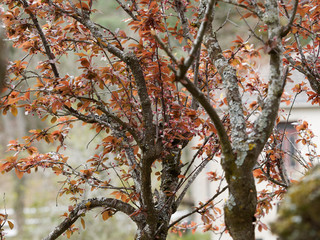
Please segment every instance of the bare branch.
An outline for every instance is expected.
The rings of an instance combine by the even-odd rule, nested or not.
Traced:
[[[165,46],[165,45],[157,35],[153,35],[155,39],[159,44],[161,47],[166,53],[175,64],[178,65],[178,61],[174,55],[173,54],[171,50]]]
[[[228,4],[229,4],[245,9],[250,12],[254,14],[260,18],[262,18],[263,14],[262,10],[260,9],[255,0],[249,1],[251,6],[252,7],[246,6],[248,5],[239,4],[238,1],[234,0],[217,0]]]
[[[133,129],[126,123],[106,110],[104,107],[96,107],[101,110],[105,115],[100,116],[92,114],[87,116],[82,114],[78,112],[74,109],[70,107],[66,107],[70,114],[82,121],[88,123],[97,123],[107,127],[110,127],[114,133],[118,138],[122,138],[125,143],[123,147],[125,151],[128,158],[128,162],[131,167],[136,166],[133,170],[133,177],[135,184],[137,192],[141,192],[141,184],[140,173],[137,168],[140,166],[135,159],[134,152],[132,148],[129,143],[128,138],[126,135],[124,130],[126,130],[130,133],[132,133],[134,138],[137,142],[138,145],[140,145],[140,140]],[[122,128],[124,129],[120,129],[120,125]]]
[[[197,212],[208,205],[209,204],[228,188],[228,186],[226,186],[219,191],[205,203],[201,205],[191,212],[182,216],[178,219],[170,224],[168,227],[169,228],[173,227],[176,224],[185,218]]]
[[[192,159],[188,166],[183,175],[186,175],[189,170],[199,154],[203,149],[208,142],[215,134],[216,133],[211,133],[210,136],[206,137],[203,143],[199,149],[197,151],[192,158]]]
[[[214,152],[211,156],[201,162],[188,178],[188,182],[187,183],[178,197],[176,201],[176,206],[179,206],[188,190],[191,185],[199,175],[202,171],[207,165],[214,156],[215,154]]]
[[[273,183],[282,187],[286,188],[290,187],[285,183],[282,183],[278,181],[273,178],[267,173],[264,171],[262,167],[260,167],[260,169],[263,173],[264,175],[267,179],[268,180]]]

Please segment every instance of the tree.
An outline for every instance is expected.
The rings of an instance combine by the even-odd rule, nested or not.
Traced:
[[[26,114],[34,114],[43,119],[50,118],[51,126],[45,129],[31,130],[29,136],[24,137],[24,142],[14,140],[9,142],[9,149],[15,153],[2,161],[0,170],[8,172],[14,169],[18,177],[40,167],[52,169],[54,173],[64,175],[66,179],[62,194],[71,194],[74,202],[62,223],[53,230],[46,239],[55,239],[66,231],[68,237],[74,230],[73,225],[79,218],[84,226],[84,214],[94,208],[103,208],[102,217],[106,220],[118,211],[125,213],[137,226],[136,239],[166,239],[168,231],[176,223],[170,223],[170,218],[176,211],[193,181],[213,157],[220,156],[227,187],[218,189],[213,197],[193,211],[203,214],[208,230],[215,230],[207,206],[212,205],[216,197],[228,188],[229,198],[224,208],[225,224],[233,240],[254,239],[254,230],[257,206],[257,194],[254,175],[261,180],[267,180],[281,188],[273,196],[281,195],[290,184],[283,168],[275,168],[276,163],[281,165],[281,148],[277,150],[277,134],[274,129],[281,100],[289,101],[281,98],[286,81],[290,81],[290,73],[294,68],[304,73],[315,92],[319,79],[319,1],[302,2],[269,0],[262,2],[257,1],[211,0],[192,1],[176,0],[167,1],[145,0],[117,1],[119,8],[128,14],[128,29],[111,31],[108,27],[94,21],[94,16],[99,13],[93,8],[91,0],[3,0],[6,10],[2,15],[8,37],[14,46],[28,53],[23,59],[11,61],[8,67],[9,75],[6,93],[1,102],[1,108],[4,115],[9,111],[14,115],[18,115],[18,108],[23,108]],[[63,155],[63,149],[67,147],[66,139],[76,121],[91,126],[92,131],[104,136],[98,144],[93,157],[79,167],[68,162],[68,157]],[[215,16],[229,5],[235,6],[240,16],[239,20],[249,31],[248,39],[238,36],[223,49],[218,40],[225,37],[224,30],[230,20],[228,14],[224,22],[215,21]],[[185,162],[181,157],[182,152],[194,137],[202,139],[192,160]],[[85,183],[93,189],[105,189],[105,197],[93,198],[78,202]],[[50,144],[58,143],[57,150],[44,154],[39,152],[35,144],[42,140]],[[66,71],[61,67],[66,56],[77,56],[74,66],[81,73]],[[313,103],[319,103],[318,95],[301,82],[294,87],[295,92],[307,91]],[[256,67],[258,60],[270,67],[268,81],[264,83]],[[262,151],[271,159],[277,159],[259,165],[258,158]],[[201,164],[193,171],[189,171],[196,157],[202,159]],[[42,60],[32,66],[32,60],[37,55]],[[112,178],[111,172],[115,172],[119,180]],[[267,64],[261,54],[268,56]],[[306,44],[300,42],[307,40],[312,43]],[[252,174],[256,165],[260,167]],[[262,208],[261,201],[257,208]]]

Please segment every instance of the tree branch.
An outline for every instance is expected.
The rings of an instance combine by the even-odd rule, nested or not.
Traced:
[[[189,213],[182,216],[178,219],[170,224],[168,227],[169,228],[173,227],[176,224],[185,218],[197,212],[208,205],[209,204],[222,193],[227,189],[228,189],[228,186],[226,186],[219,191],[205,203],[201,205],[194,210]]]
[[[136,17],[131,10],[126,7],[120,0],[115,0],[121,7],[133,20],[137,21],[137,18]]]
[[[103,108],[99,108],[105,115],[100,116],[92,114],[87,116],[80,113],[71,107],[65,107],[69,112],[69,114],[84,122],[89,123],[97,123],[107,127],[110,127],[114,133],[117,138],[123,138],[124,142],[129,146],[123,146],[124,149],[128,158],[128,162],[131,167],[136,166],[133,170],[133,178],[137,192],[140,193],[141,191],[141,177],[140,173],[138,169],[140,166],[135,159],[132,147],[130,145],[127,137],[124,130],[126,130],[130,133],[134,133],[132,136],[137,138],[138,145],[140,142],[138,138],[131,128],[128,124],[125,123],[120,119],[107,111]],[[120,126],[124,128],[125,129],[120,129]]]
[[[226,131],[216,111],[210,103],[206,96],[197,88],[194,85],[186,76],[183,80],[180,80],[180,82],[196,99],[206,111],[210,118],[214,124],[217,131],[217,135],[219,136],[221,147],[223,152],[226,156],[230,156],[233,153],[230,141]]]
[[[129,204],[116,199],[110,198],[102,198],[98,199],[96,198],[85,200],[80,203],[70,212],[69,216],[54,229],[47,237],[43,238],[43,240],[52,240],[56,239],[75,223],[78,219],[80,217],[86,212],[95,208],[101,207],[105,207],[110,208],[116,211],[120,211],[128,215],[134,222],[138,222],[140,217],[133,213],[137,210]]]
[[[310,72],[309,68],[304,69],[303,65],[297,65],[297,63],[292,56],[291,56],[287,53],[284,54],[284,55],[288,62],[290,63],[291,67],[295,69],[307,77],[308,80],[312,89],[318,94],[320,94],[320,83],[319,78],[320,80],[320,74],[317,75],[316,73],[312,72]],[[285,50],[281,45],[281,51],[284,52],[285,52]]]
[[[208,50],[210,57],[214,63],[222,79],[226,91],[228,106],[228,111],[230,116],[230,120],[232,145],[233,149],[239,152],[245,152],[248,147],[246,142],[247,138],[246,131],[246,123],[243,110],[242,101],[239,89],[237,74],[235,69],[230,65],[228,60],[224,57],[222,51],[215,35],[212,31],[209,30],[206,35],[204,43]],[[212,29],[212,26],[209,27]]]
[[[91,21],[89,14],[81,14],[78,9],[74,8],[74,10],[78,15],[71,14],[62,8],[50,1],[50,4],[52,4],[61,11],[73,18],[85,26],[89,30],[101,48],[106,48],[108,52],[112,54],[117,57],[128,65],[131,70],[137,85],[139,99],[140,99],[145,129],[145,135],[143,145],[148,148],[142,150],[151,150],[153,151],[158,149],[153,148],[154,144],[154,138],[156,134],[155,128],[153,122],[153,116],[150,97],[149,97],[145,80],[143,71],[140,64],[139,60],[136,55],[132,52],[126,53],[108,42],[103,40],[104,36],[98,28],[95,23]]]
[[[139,99],[140,99],[144,124],[145,128],[146,128],[144,141],[143,145],[151,148],[154,144],[155,128],[153,124],[153,116],[150,97],[149,97],[145,80],[143,71],[140,64],[139,60],[134,53],[130,52],[126,53],[122,51],[115,46],[103,40],[104,37],[95,24],[91,21],[89,17],[84,17],[86,18],[82,18],[76,19],[81,23],[88,28],[94,37],[102,48],[106,48],[109,52],[119,58],[127,64],[131,70],[137,85]]]
[[[211,24],[212,16],[213,13],[216,0],[210,0],[206,9],[205,16],[203,17],[202,22],[200,26],[198,31],[197,36],[190,51],[188,58],[185,59],[184,64],[180,65],[177,78],[179,79],[183,79],[186,73],[196,57],[197,57],[197,53],[199,50],[203,41],[204,36],[208,29],[209,24]]]
[[[188,21],[185,15],[185,12],[186,8],[181,0],[174,0],[174,2],[173,4],[179,16],[181,23],[183,32],[183,36],[187,43],[187,40],[191,40],[190,34],[189,31]]]
[[[190,176],[188,176],[189,179],[187,183],[184,187],[179,196],[178,195],[176,202],[175,200],[176,206],[179,206],[188,190],[191,185],[199,175],[202,171],[207,165],[214,156],[216,154],[214,153],[208,157],[199,164],[196,169],[192,173]],[[217,150],[216,148],[216,150],[215,153]]]
[[[250,137],[250,141],[254,142],[257,145],[251,150],[255,151],[255,155],[259,155],[269,137],[274,125],[275,120],[277,116],[281,98],[285,84],[285,82],[288,72],[288,68],[286,68],[284,72],[282,67],[283,63],[282,55],[281,30],[279,16],[278,2],[275,0],[270,0],[269,4],[266,6],[266,10],[264,18],[265,23],[269,25],[268,32],[268,36],[269,40],[274,47],[269,51],[270,58],[269,62],[270,68],[268,93],[264,103],[264,107],[262,110],[261,114],[257,119],[254,124],[254,130]]]
[[[237,3],[239,2],[235,0],[217,0],[219,1],[236,6],[244,9],[254,14],[260,18],[262,18],[263,14],[263,13],[259,7],[256,3],[256,1],[254,0],[250,1],[250,5],[254,7],[256,9],[254,10],[252,9],[248,6],[241,4]]]
[[[55,63],[55,57],[51,50],[50,46],[46,38],[45,34],[44,34],[36,16],[33,14],[31,9],[25,12],[27,12],[31,18],[37,30],[41,40],[45,49],[46,54],[49,60],[49,63],[51,67],[54,74],[55,78],[60,78],[59,73]],[[18,0],[24,5],[22,6],[26,9],[29,8],[29,4],[24,0]]]
[[[259,167],[262,172],[267,179],[268,180],[273,183],[280,186],[286,188],[286,190],[289,186],[285,183],[282,183],[278,181],[273,178],[267,173],[265,172],[261,166]]]
[[[292,27],[298,7],[299,0],[295,0],[294,4],[294,8],[292,12],[291,16],[288,23],[285,27],[282,28],[281,37],[285,37],[290,31]]]

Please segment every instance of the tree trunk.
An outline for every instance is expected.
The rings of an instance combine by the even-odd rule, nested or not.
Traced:
[[[234,240],[254,240],[255,238],[254,226],[255,218],[254,216],[255,214],[257,202],[257,195],[254,178],[252,172],[252,167],[245,164],[239,165],[235,164],[231,167],[227,166],[225,170],[226,174],[226,179],[228,183],[229,189],[229,197],[224,209],[225,211],[225,222],[230,234]],[[252,159],[245,159],[252,163]]]
[[[22,237],[23,236],[25,221],[24,211],[25,203],[25,187],[26,183],[25,181],[25,177],[24,177],[21,179],[15,178],[15,188],[16,198],[14,203],[14,207],[15,217],[16,224],[15,224],[17,228],[18,236]]]
[[[167,239],[168,229],[168,224],[165,220],[164,222],[159,216],[158,220],[159,219],[157,223],[156,222],[157,227],[152,229],[156,229],[156,231],[154,232],[150,231],[150,227],[147,226],[149,225],[142,226],[138,226],[138,229],[135,238],[135,240],[165,240]]]
[[[24,211],[25,205],[25,191],[26,179],[25,175],[22,179],[18,179],[14,173],[14,190],[16,196],[14,200],[13,206],[15,214],[15,219],[16,223],[15,226],[18,232],[18,236],[22,238],[25,221]],[[21,113],[14,117],[10,115],[3,117],[3,124],[5,131],[4,130],[5,137],[11,139],[20,138],[26,134],[27,130],[26,122],[26,118]]]
[[[6,56],[7,58],[6,51],[4,41],[3,42],[4,35],[2,31],[2,29],[0,29],[0,90],[1,92],[5,84],[6,69],[7,61]],[[2,23],[1,21],[0,24]]]

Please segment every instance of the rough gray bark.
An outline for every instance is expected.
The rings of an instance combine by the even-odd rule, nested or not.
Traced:
[[[211,32],[208,33],[206,42],[207,48],[211,48],[211,56],[223,80],[226,89],[229,108],[231,127],[231,136],[233,152],[231,157],[225,156],[222,162],[229,188],[229,197],[225,209],[225,221],[231,235],[235,240],[254,239],[254,216],[257,204],[255,183],[252,173],[252,169],[256,163],[258,156],[271,133],[278,111],[280,100],[283,90],[285,78],[282,69],[282,59],[280,47],[281,45],[281,32],[279,20],[279,13],[277,1],[271,0],[266,2],[266,10],[262,17],[264,22],[268,25],[268,38],[272,41],[277,41],[275,45],[276,47],[269,52],[270,58],[270,70],[268,95],[262,113],[255,123],[254,134],[247,136],[244,117],[241,100],[238,87],[236,73],[223,57],[218,44]]]
[[[231,132],[232,150],[225,153],[222,159],[222,166],[225,172],[226,180],[228,184],[229,192],[229,198],[224,208],[225,212],[225,223],[233,239],[254,239],[254,228],[253,221],[256,208],[256,191],[254,179],[252,173],[252,169],[255,163],[257,157],[250,153],[249,146],[248,137],[246,133],[246,125],[242,106],[242,102],[239,90],[236,72],[224,57],[221,48],[210,26],[205,38],[204,43],[209,50],[210,56],[223,80],[224,87],[226,90],[231,126]]]

